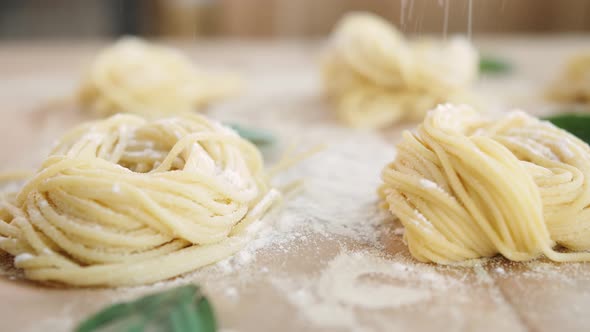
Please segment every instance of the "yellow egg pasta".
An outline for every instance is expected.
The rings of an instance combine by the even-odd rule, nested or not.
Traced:
[[[447,264],[500,254],[513,261],[527,261],[543,255],[554,261],[590,261],[590,237],[590,147],[578,138],[546,121],[542,121],[523,112],[511,112],[497,119],[484,117],[467,106],[442,105],[427,114],[422,124],[414,131],[406,131],[397,147],[397,154],[394,161],[385,167],[382,173],[383,184],[378,191],[385,205],[405,226],[404,236],[412,255],[420,261]],[[558,245],[574,252],[561,252],[554,250]]]
[[[91,65],[77,94],[77,98],[82,108],[101,116],[107,116],[117,113],[135,113],[147,116],[159,116],[198,110],[204,106],[235,94],[239,86],[238,77],[206,74],[195,67],[186,56],[171,48],[149,43],[140,39],[128,37],[120,40],[100,53]]]
[[[14,255],[15,266],[23,269],[27,278],[40,281],[53,281],[76,286],[116,286],[145,284],[174,277],[226,258],[244,247],[255,234],[254,224],[281,195],[271,187],[260,153],[257,148],[230,129],[199,115],[185,114],[150,121],[135,115],[116,115],[103,120],[82,124],[64,135],[41,166],[19,191],[2,196],[0,200],[0,249]]]
[[[586,51],[572,56],[567,63],[561,75],[550,87],[547,93],[549,98],[559,102],[570,103],[575,103],[590,104],[590,51]]]
[[[469,90],[478,73],[478,55],[472,45],[465,39],[456,37],[446,41],[437,41],[425,38],[414,41],[407,41],[397,29],[385,20],[375,15],[367,13],[354,13],[346,16],[336,27],[329,45],[323,55],[322,64],[322,74],[325,91],[332,101],[340,119],[351,126],[373,128],[386,127],[404,119],[421,120],[426,111],[440,103],[449,102],[467,102],[472,100]]]

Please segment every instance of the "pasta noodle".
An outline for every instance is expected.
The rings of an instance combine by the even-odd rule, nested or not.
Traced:
[[[590,51],[578,54],[572,57],[568,62],[561,76],[550,88],[548,92],[549,99],[550,98],[560,102],[565,102],[590,104]]]
[[[213,102],[230,96],[238,90],[238,78],[227,76],[214,76],[203,73],[193,66],[187,57],[173,49],[151,44],[136,38],[127,37],[122,39],[99,54],[91,66],[78,92],[78,99],[83,108],[102,116],[128,112],[150,116],[192,111]]]
[[[404,119],[421,120],[426,111],[443,102],[466,102],[472,99],[467,91],[478,74],[478,54],[469,42],[461,38],[454,38],[446,42],[438,42],[428,39],[424,39],[413,42],[406,41],[401,33],[386,21],[372,14],[364,13],[354,13],[346,16],[336,27],[330,46],[324,54],[322,72],[325,89],[329,97],[334,100],[337,113],[342,120],[351,126],[375,128],[385,127]]]
[[[238,136],[234,131],[204,117],[192,113],[150,121],[135,115],[116,115],[104,120],[82,124],[64,135],[39,169],[18,192],[3,197],[0,201],[0,249],[15,256],[15,266],[23,269],[27,278],[42,281],[52,281],[81,286],[113,286],[145,284],[173,277],[225,258],[240,250],[252,237],[255,230],[251,225],[280,197],[280,193],[271,187],[260,153],[252,144]]]
[[[466,106],[442,105],[429,113],[416,131],[404,133],[395,160],[384,168],[382,175],[384,183],[378,190],[386,206],[405,226],[405,239],[412,255],[420,261],[447,264],[500,254],[513,261],[531,260],[543,254],[553,261],[590,261],[590,253],[581,251],[590,249],[590,147],[581,140],[545,121],[541,121],[522,112],[512,112],[496,120],[485,118]],[[555,251],[557,245],[576,251],[567,253]]]

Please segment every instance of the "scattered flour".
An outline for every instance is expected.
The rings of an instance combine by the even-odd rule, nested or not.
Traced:
[[[23,185],[23,181],[10,181],[12,182],[8,182],[0,183],[0,191],[2,194],[9,193],[15,193],[19,192]]]
[[[320,327],[328,327],[358,331],[373,331],[363,324],[358,314],[358,309],[378,313],[384,309],[393,309],[426,302],[430,300],[436,291],[444,291],[460,285],[436,270],[433,266],[412,262],[407,263],[390,257],[383,257],[382,253],[370,250],[353,252],[344,251],[335,257],[320,274],[318,278],[289,282],[277,278],[273,279],[273,285],[287,294],[289,300],[307,320]]]
[[[395,150],[383,140],[376,136],[367,134],[352,136],[348,133],[347,137],[329,146],[325,150],[301,164],[296,171],[299,177],[303,174],[305,181],[304,192],[287,204],[283,212],[287,218],[305,220],[303,225],[298,225],[314,233],[318,233],[330,238],[336,235],[352,238],[359,241],[375,244],[379,243],[378,239],[380,235],[377,229],[383,225],[384,221],[391,218],[389,213],[379,208],[376,190],[381,183],[380,174],[383,166],[394,158]]]
[[[439,189],[439,185],[434,182],[430,180],[423,178],[419,180],[421,187],[428,189]]]
[[[424,288],[403,287],[377,282],[362,282],[360,278],[378,275],[406,280],[410,274],[410,267],[401,263],[379,257],[373,253],[355,252],[350,254],[346,253],[338,256],[328,264],[328,268],[323,271],[319,281],[318,290],[321,297],[327,299],[332,298],[340,303],[372,309],[377,309],[410,304],[426,300],[432,295]],[[428,276],[420,276],[421,281],[426,277],[431,280],[437,280],[438,275],[429,274]],[[441,281],[445,278],[440,275]]]
[[[228,274],[232,272],[234,270],[230,262],[231,258],[220,261],[216,265],[224,274]]]
[[[295,167],[294,178],[305,177],[304,192],[287,200],[277,213],[271,213],[258,222],[252,223],[248,228],[248,232],[254,235],[255,239],[234,256],[214,264],[211,269],[222,275],[238,273],[256,262],[258,253],[262,251],[279,255],[290,252],[297,244],[306,240],[310,234],[320,235],[332,241],[342,237],[370,244],[377,247],[382,245],[379,239],[385,220],[392,218],[387,211],[382,211],[378,206],[376,189],[380,181],[379,175],[383,164],[394,156],[394,150],[387,144],[371,135],[364,134],[359,137],[349,138],[343,142],[331,146],[326,150]],[[264,200],[275,200],[281,195],[278,191],[272,190]],[[377,155],[383,161],[379,163],[365,163],[368,158],[375,159]],[[195,279],[196,275],[202,276],[201,271],[187,275],[184,279]],[[254,274],[268,274],[268,268],[263,266]],[[344,180],[355,182],[350,185],[342,186]],[[359,176],[350,178],[350,168],[354,169],[353,173]],[[346,168],[336,166],[347,163]],[[355,158],[360,152],[364,157]],[[258,211],[251,211],[255,216]]]
[[[239,332],[239,330],[231,328],[223,328],[223,327],[219,329],[219,332]]]
[[[590,280],[590,269],[587,268],[588,264],[586,263],[577,263],[557,264],[543,260],[529,261],[523,264],[527,268],[518,275],[525,278],[535,280],[547,280],[552,282],[556,282],[560,284],[565,284],[574,285],[581,280]]]
[[[253,254],[247,250],[243,250],[237,254],[237,260],[238,264],[242,265],[249,264],[254,258]]]
[[[74,325],[74,320],[71,318],[66,316],[64,317],[54,317],[43,319],[39,321],[34,325],[26,329],[25,332],[30,332],[53,331],[69,331],[73,329]]]
[[[567,138],[562,140],[555,143],[556,147],[557,147],[559,152],[566,158],[571,158],[575,157],[575,156],[574,152],[572,152],[569,146],[571,145],[570,140]]]
[[[506,272],[504,268],[500,267],[496,267],[494,270],[497,274],[502,275],[502,276],[506,274]]]
[[[34,256],[32,254],[28,253],[23,253],[18,255],[14,258],[14,262],[17,263],[23,262],[34,258]]]
[[[234,287],[229,287],[224,291],[225,296],[233,300],[236,300],[239,296],[237,289]]]

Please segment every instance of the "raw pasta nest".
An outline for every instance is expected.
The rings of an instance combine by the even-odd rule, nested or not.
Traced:
[[[171,48],[148,43],[140,39],[127,37],[122,39],[99,54],[92,64],[78,92],[78,99],[82,107],[101,116],[127,112],[150,116],[193,111],[216,101],[233,95],[238,89],[239,82],[236,77],[205,74],[197,69],[186,56]]]
[[[173,117],[150,121],[134,115],[116,115],[105,120],[83,124],[64,135],[36,173],[17,194],[7,195],[0,201],[0,249],[15,256],[15,266],[24,269],[27,279],[53,281],[80,286],[111,286],[145,284],[173,277],[228,257],[243,247],[253,235],[250,224],[259,218],[280,195],[270,187],[261,156],[257,148],[230,129],[201,116],[186,114]]]
[[[404,133],[395,160],[384,168],[382,176],[384,182],[379,191],[384,203],[405,227],[404,236],[412,255],[420,261],[442,263],[452,263],[500,254],[511,260],[520,261],[533,259],[543,254],[553,261],[590,261],[590,252],[562,252],[553,250],[558,245],[575,251],[590,250],[590,147],[583,141],[545,121],[539,120],[522,112],[511,112],[497,119],[486,118],[467,106],[442,105],[428,113],[423,123],[414,131]]]
[[[396,28],[380,17],[367,13],[356,13],[348,15],[337,25],[330,44],[324,55],[322,70],[324,86],[329,97],[334,101],[338,116],[349,125],[361,127],[385,127],[404,119],[422,119],[426,111],[442,102],[457,101],[470,101],[469,88],[478,75],[478,54],[467,40],[457,37],[442,42],[426,39],[408,42]]]
[[[590,104],[590,51],[586,51],[578,54],[570,58],[558,80],[551,86],[548,92],[549,97],[559,102]]]

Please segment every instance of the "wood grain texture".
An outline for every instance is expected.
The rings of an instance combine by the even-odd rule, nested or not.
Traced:
[[[159,1],[162,7],[160,19],[153,23],[165,27],[176,27],[172,35],[191,36],[204,24],[200,14],[213,11],[215,15],[210,17],[210,26],[215,28],[215,34],[237,37],[286,37],[307,38],[327,35],[342,16],[351,11],[366,11],[373,12],[388,19],[405,32],[415,34],[444,32],[445,7],[448,2],[448,33],[463,33],[468,32],[469,0],[325,0],[321,1],[313,0],[252,0],[248,1],[232,0],[221,0],[217,2],[195,2],[189,9],[184,1]],[[585,0],[472,0],[472,28],[474,33],[539,33],[571,31],[590,31],[590,2]],[[202,35],[211,35],[211,31],[203,31]],[[194,19],[186,19],[192,15]]]

